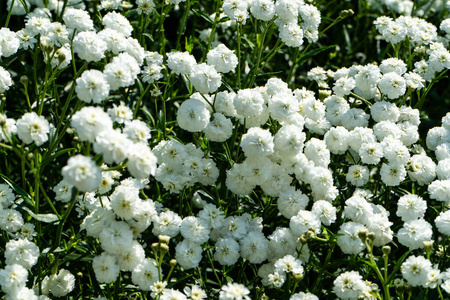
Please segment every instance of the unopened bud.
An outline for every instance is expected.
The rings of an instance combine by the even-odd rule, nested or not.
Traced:
[[[391,247],[387,245],[382,247],[382,251],[384,255],[389,255],[391,251]]]
[[[347,9],[349,10],[342,10],[339,15],[339,17],[344,18],[346,18],[350,16],[354,15],[354,11],[351,9]]]
[[[425,250],[427,253],[431,251],[433,246],[434,241],[432,240],[428,241],[425,241],[423,242]]]
[[[300,237],[300,241],[302,244],[306,244],[308,241],[308,239],[306,235],[304,234]]]
[[[326,99],[327,97],[331,96],[331,91],[329,90],[322,89],[320,90],[319,91],[319,99],[322,100]]]
[[[376,237],[376,236],[374,232],[369,232],[367,236],[369,240],[374,241]]]
[[[159,238],[159,242],[165,244],[169,244],[170,238],[170,236],[164,235],[159,235],[158,238]]]
[[[24,75],[20,77],[20,82],[25,86],[27,86],[29,81],[29,80],[28,76]]]
[[[158,243],[152,243],[151,247],[153,251],[155,251],[159,250],[159,248],[160,244]]]
[[[169,246],[166,244],[160,244],[159,247],[160,245],[160,250],[162,254],[166,254],[169,250]]]
[[[58,49],[55,54],[55,55],[57,58],[60,64],[61,64],[65,61],[66,57],[66,56],[63,51],[62,51],[59,49]]]
[[[27,159],[31,161],[32,160],[34,159],[34,155],[31,151],[30,153],[28,153],[26,157],[27,157]]]
[[[299,281],[302,280],[303,276],[303,273],[293,273],[293,277],[295,281]]]
[[[174,259],[171,259],[169,263],[171,267],[175,267],[177,263],[178,262]]]
[[[367,229],[363,229],[358,231],[358,236],[362,241],[364,243],[366,241],[368,233]]]

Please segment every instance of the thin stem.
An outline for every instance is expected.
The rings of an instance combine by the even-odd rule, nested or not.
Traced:
[[[239,23],[237,23],[237,53],[238,59],[237,76],[238,88],[241,89],[241,69],[242,65],[241,58],[241,24]]]
[[[180,50],[181,36],[183,35],[185,27],[186,27],[187,18],[189,14],[191,6],[191,1],[189,0],[187,0],[187,2],[185,5],[185,6],[182,18],[178,28],[178,32],[175,49]]]

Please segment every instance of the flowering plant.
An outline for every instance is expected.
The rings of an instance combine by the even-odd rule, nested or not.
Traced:
[[[450,65],[450,1],[397,1],[211,0],[9,0],[0,5],[0,235],[0,296],[6,299],[294,299],[445,299],[450,293],[450,261],[447,255],[450,231],[450,121],[447,74]]]

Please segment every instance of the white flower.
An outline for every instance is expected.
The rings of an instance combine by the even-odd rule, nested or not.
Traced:
[[[337,211],[335,207],[329,202],[325,200],[319,200],[315,202],[314,203],[311,209],[311,212],[317,216],[323,225],[328,226],[332,223],[334,223],[337,217],[336,213]]]
[[[277,0],[275,4],[275,10],[276,14],[281,21],[285,23],[288,23],[293,21],[297,19],[298,15],[299,7],[299,2],[297,1],[283,0]]]
[[[90,157],[85,156],[78,154],[78,155],[71,157],[68,161],[66,166],[62,168],[62,174],[67,183],[74,186],[79,190],[83,192],[95,190],[98,186],[102,178],[101,170]]]
[[[241,257],[247,260],[251,263],[255,264],[259,264],[265,261],[269,254],[269,242],[265,237],[263,233],[256,231],[252,231],[240,239],[240,251]]]
[[[299,190],[291,187],[286,190],[282,191],[279,195],[277,205],[278,209],[283,216],[289,219],[296,215],[301,210],[305,209],[309,202],[309,198]]]
[[[137,76],[140,72],[140,67],[138,62],[134,57],[127,53],[120,53],[119,55],[114,57],[112,61],[106,65],[103,72],[109,84],[112,91],[116,90],[122,87],[127,87],[133,84],[137,78]]]
[[[216,142],[223,142],[230,138],[232,134],[233,129],[233,125],[230,119],[226,118],[223,114],[219,113],[214,113],[211,120],[208,124],[204,129],[205,136],[210,140]]]
[[[410,256],[402,263],[401,270],[403,276],[411,286],[415,287],[416,286],[421,286],[425,287],[425,285],[428,279],[428,274],[432,269],[432,265],[429,260],[422,256]]]
[[[275,8],[274,1],[272,0],[255,0],[251,2],[250,9],[251,14],[257,19],[264,21],[270,21],[273,17],[275,13]]]
[[[318,235],[321,230],[321,223],[319,219],[316,215],[309,211],[304,210],[300,210],[297,214],[290,219],[289,226],[293,234],[299,237],[305,233],[310,229],[314,230]]]
[[[206,106],[205,102],[192,98],[190,98],[182,103],[179,108],[177,114],[177,121],[179,126],[183,129],[191,132],[195,132],[202,131],[208,124],[210,120],[210,112]]]
[[[13,292],[25,286],[26,281],[27,282],[28,273],[26,269],[22,265],[16,264],[6,265],[4,269],[0,269],[0,285],[3,291],[7,293]]]
[[[363,143],[359,149],[359,154],[362,163],[374,165],[378,164],[383,156],[383,148],[380,143]]]
[[[299,111],[299,107],[298,100],[293,96],[291,92],[279,92],[274,95],[270,98],[268,107],[271,117],[276,120],[280,122],[285,122],[292,118]]]
[[[302,261],[298,259],[291,255],[287,255],[282,258],[278,259],[274,264],[276,272],[283,273],[303,274],[304,270],[304,269],[302,265]]]
[[[76,81],[76,86],[75,90],[79,99],[83,101],[88,103],[92,102],[97,104],[106,99],[109,95],[109,91],[110,87],[103,74],[103,73],[97,70],[86,70]]]
[[[167,53],[167,66],[176,74],[189,75],[192,71],[195,66],[196,66],[196,62],[195,57],[191,55],[187,52],[169,52],[171,53]]]
[[[421,197],[416,195],[408,194],[401,197],[400,198],[397,203],[398,207],[397,212],[396,211],[397,216],[401,217],[404,222],[406,221],[418,219],[424,217],[427,208],[427,204],[425,200]]]
[[[16,53],[20,45],[20,40],[16,37],[16,33],[10,30],[9,28],[4,27],[0,29],[0,57],[8,57]]]
[[[157,159],[149,147],[142,143],[136,143],[129,152],[128,155],[127,168],[132,176],[138,179],[142,179],[147,178],[151,175],[154,176],[156,171],[157,165]]]
[[[187,298],[184,294],[179,291],[172,289],[164,289],[159,299],[162,300],[187,300]],[[177,1],[177,2],[180,0],[168,0],[172,2]]]
[[[21,264],[24,268],[28,270],[37,263],[38,258],[40,253],[39,248],[32,242],[25,239],[21,239],[17,240],[11,240],[6,244],[5,249],[5,254],[6,264],[10,265],[15,264]]]
[[[335,83],[333,89],[334,93],[339,97],[342,97],[349,94],[354,87],[355,89],[356,84],[355,80],[351,77],[340,77]]]
[[[410,220],[405,222],[402,228],[398,231],[397,236],[398,241],[403,245],[407,247],[411,250],[421,248],[425,247],[424,246],[423,242],[431,240],[432,236],[432,227],[426,220],[422,219],[416,219],[414,220]]]
[[[186,239],[176,245],[175,252],[176,250],[175,258],[178,264],[185,269],[197,268],[202,258],[202,246],[196,243]]]
[[[126,37],[130,36],[133,29],[128,20],[122,15],[116,12],[108,12],[103,18],[102,22],[105,27],[106,28],[110,28],[115,30],[119,32],[125,36]]]
[[[318,300],[320,299],[316,296],[310,293],[307,293],[301,292],[292,295],[289,300]]]
[[[438,231],[448,236],[450,236],[450,210],[446,210],[448,211],[442,212],[438,215],[434,221],[437,229],[438,229]]]
[[[273,137],[269,130],[264,130],[258,127],[251,127],[247,132],[247,133],[242,136],[241,143],[241,147],[247,157],[257,156],[261,155],[266,156],[273,153],[274,149]]]
[[[157,236],[160,235],[167,235],[171,237],[175,236],[179,233],[180,227],[182,220],[177,214],[171,211],[165,211],[167,212],[162,212],[154,221],[152,233]]]
[[[206,64],[205,62],[201,64],[195,65],[192,69],[191,73],[189,74],[189,78],[194,88],[199,92],[203,94],[214,93],[221,85],[221,75],[216,71],[214,67]]]
[[[122,244],[117,246],[113,254],[116,256],[119,266],[122,271],[131,271],[135,269],[140,263],[144,261],[145,257],[145,253],[144,249],[140,243],[133,239],[130,244]]]
[[[348,144],[349,134],[348,130],[341,126],[337,126],[339,127],[333,127],[326,133],[324,137],[324,141],[326,142],[327,147],[330,151],[331,153],[336,154],[344,154],[347,150],[349,146]]]
[[[379,67],[380,71],[384,74],[391,72],[395,72],[399,75],[403,75],[406,71],[407,70],[406,65],[402,60],[394,57],[393,58],[389,58],[382,61]]]
[[[221,265],[225,265],[230,266],[236,263],[240,256],[239,249],[239,245],[234,239],[230,238],[220,238],[215,244],[215,248],[214,259],[220,263]]]
[[[141,13],[148,15],[152,12],[155,6],[154,1],[152,0],[137,0],[136,2],[137,6],[137,10],[139,14],[143,14]]]
[[[0,65],[0,93],[3,93],[8,90],[11,85],[13,84],[10,73],[2,67]]]
[[[92,30],[94,26],[93,27],[93,22],[90,17],[87,11],[84,10],[67,7],[64,12],[63,19],[66,26],[71,29],[75,29],[78,31],[83,31]]]
[[[16,198],[14,194],[12,189],[6,184],[0,184],[0,210],[5,209],[11,206]]]
[[[303,43],[303,31],[301,27],[294,21],[295,22],[290,22],[285,24],[282,26],[278,27],[279,31],[279,36],[280,38],[287,46],[292,47],[300,47]],[[279,2],[278,0],[277,3]]]
[[[80,140],[85,141],[94,142],[97,135],[102,131],[107,130],[111,130],[113,123],[111,119],[107,113],[105,113],[101,107],[85,106],[74,114],[71,121],[71,125],[75,130]]]
[[[73,40],[73,49],[74,53],[77,53],[80,58],[88,62],[98,62],[104,57],[104,53],[107,49],[107,45],[105,41],[98,35],[94,32],[90,31],[84,31],[77,34]]]
[[[361,224],[352,222],[348,222],[343,224],[340,229],[338,233],[343,235],[337,236],[337,243],[343,253],[348,254],[358,254],[365,249],[365,245],[364,245],[359,237],[358,232],[367,230],[365,226]]]
[[[354,271],[349,271],[341,274],[335,279],[333,283],[334,285],[333,290],[336,295],[341,299],[357,299],[362,296],[364,292],[370,289],[364,282],[361,276],[358,272]]]
[[[34,142],[38,147],[45,143],[48,139],[48,135],[50,131],[50,125],[48,121],[42,116],[38,116],[34,111],[29,113],[25,113],[17,122],[17,133],[20,139],[21,139],[27,144]]]
[[[390,103],[385,101],[381,101],[375,103],[370,107],[371,115],[375,122],[386,121],[396,122],[399,119],[400,115],[400,111],[394,103]]]
[[[250,292],[244,285],[236,283],[231,283],[231,282],[226,285],[223,285],[219,295],[219,300],[250,300],[249,296]]]
[[[49,278],[49,287],[50,291],[54,296],[58,297],[62,297],[66,295],[72,291],[74,289],[75,285],[75,276],[68,271],[64,269],[60,269],[60,271],[56,274],[52,274]]]
[[[139,191],[137,188],[120,185],[115,190],[110,196],[111,206],[117,216],[126,220],[133,219],[138,212],[139,204],[141,201],[139,197]]]
[[[135,143],[142,143],[146,144],[147,142],[151,137],[150,129],[144,121],[138,120],[134,119],[136,120],[129,121],[125,121],[125,126],[123,129],[123,133],[130,139]]]
[[[233,100],[234,107],[238,116],[247,117],[251,117],[261,115],[267,106],[264,105],[265,101],[261,93],[258,89],[240,89],[237,93]]]
[[[209,238],[210,229],[206,222],[202,219],[191,216],[183,219],[180,226],[180,233],[184,238],[197,243],[202,244],[206,242]]]
[[[92,264],[95,276],[98,282],[103,283],[110,283],[115,282],[120,272],[120,269],[116,262],[115,257],[104,252],[99,256],[94,257]]]
[[[367,167],[360,165],[353,165],[349,167],[346,177],[347,182],[348,182],[358,187],[365,185],[369,180],[369,170]]]
[[[382,76],[378,83],[378,86],[381,92],[382,93],[388,96],[389,99],[395,99],[405,94],[406,90],[406,82],[404,78],[396,73],[392,72],[382,75]]]
[[[323,167],[327,167],[329,165],[330,161],[330,151],[327,147],[327,145],[325,141],[316,138],[312,138],[307,142],[305,144],[304,153],[307,158],[313,162],[315,166]]]
[[[207,63],[213,66],[218,72],[225,73],[232,71],[237,67],[238,61],[237,57],[232,50],[228,49],[224,44],[220,44],[209,51],[207,55]]]
[[[137,285],[138,285],[140,289],[145,291],[149,291],[151,285],[158,281],[159,275],[158,269],[156,266],[156,262],[152,259],[147,258],[136,267],[132,272],[132,282]]]
[[[22,215],[16,210],[14,209],[2,209],[4,210],[0,210],[0,229],[4,230],[8,232],[13,233],[19,231],[22,226],[23,226],[24,222]]]
[[[404,165],[396,164],[387,164],[383,163],[383,164],[380,171],[381,179],[387,186],[398,186],[406,177],[406,171]]]
[[[184,293],[193,300],[200,300],[208,297],[204,291],[197,285],[193,285],[191,288],[187,287],[184,288]]]

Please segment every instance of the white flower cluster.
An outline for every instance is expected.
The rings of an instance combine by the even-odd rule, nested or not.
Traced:
[[[172,193],[179,193],[183,188],[192,186],[198,182],[206,186],[214,184],[219,176],[219,170],[216,166],[215,162],[210,158],[204,158],[204,153],[192,143],[184,145],[175,140],[164,140],[154,147],[153,151],[157,158],[159,165],[155,173],[155,179],[159,181],[165,188]]]
[[[151,175],[155,175],[156,167],[156,158],[147,144],[147,140],[150,136],[149,129],[138,120],[131,121],[129,117],[131,116],[127,109],[123,105],[119,108],[111,109],[110,112],[115,120],[125,124],[122,132],[118,129],[113,129],[113,122],[110,116],[99,107],[88,106],[84,107],[78,111],[72,116],[71,125],[75,130],[80,140],[90,142],[94,144],[94,151],[98,154],[102,154],[104,162],[110,164],[114,163],[119,164],[127,159],[127,168],[131,175],[139,179],[147,178]],[[76,187],[82,191],[91,191],[97,187],[100,182],[101,177],[98,170],[94,181],[93,177],[83,176],[77,178],[75,173],[69,175],[71,184],[76,186],[76,182],[81,185]],[[81,168],[86,172],[93,172],[94,166],[88,167],[88,165],[73,164],[73,170],[78,169],[81,173]],[[123,118],[120,118],[120,111],[124,111]],[[84,183],[90,185],[85,187]]]
[[[303,43],[303,38],[306,38],[310,43],[318,41],[318,27],[321,21],[320,11],[314,6],[310,4],[306,4],[302,1],[278,0],[259,0],[249,1],[225,0],[222,5],[225,15],[239,23],[245,24],[250,15],[259,20],[265,21],[269,21],[275,18],[275,23],[278,28],[280,38],[288,47],[300,47]]]
[[[32,240],[37,234],[34,229],[34,225],[30,223],[25,223],[21,214],[18,210],[16,204],[16,197],[12,189],[7,184],[0,184],[0,229],[9,234],[10,239],[6,244],[3,254],[4,258],[5,267],[0,270],[0,285],[7,299],[38,299],[33,290],[25,286],[28,280],[28,272],[37,264],[40,253],[38,246]],[[63,277],[55,274],[46,279],[46,292],[43,292],[46,296],[50,291],[53,295],[58,297],[67,295],[74,288],[75,278],[71,273],[61,268],[60,273],[66,272]]]

